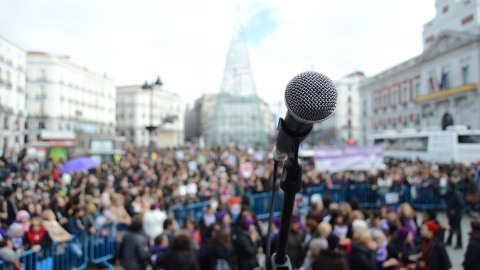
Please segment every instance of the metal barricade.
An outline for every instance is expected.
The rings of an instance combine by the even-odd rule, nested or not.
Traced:
[[[119,245],[120,240],[119,227],[118,223],[111,224],[105,225],[97,229],[95,233],[91,234],[89,238],[90,256],[90,261],[95,264],[104,266],[111,270],[114,270],[113,266],[109,262],[109,260],[113,259],[115,255],[115,252]]]
[[[253,205],[252,210],[255,214],[257,219],[265,219],[269,217],[270,206],[271,200],[271,192],[266,192],[264,193],[259,193],[251,195],[253,201]],[[283,202],[283,191],[277,191],[276,193],[274,209],[274,216],[280,215]]]
[[[183,226],[184,221],[187,217],[191,216],[196,218],[197,222],[200,220],[202,214],[204,209],[206,206],[211,204],[210,200],[203,202],[182,206],[175,210],[173,214],[175,219],[180,226]]]

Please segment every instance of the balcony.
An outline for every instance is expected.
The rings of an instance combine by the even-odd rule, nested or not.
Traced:
[[[442,98],[451,96],[465,93],[471,91],[477,91],[477,85],[475,84],[469,84],[461,86],[452,88],[428,94],[427,95],[421,96],[416,99],[416,102],[419,103],[436,100]]]

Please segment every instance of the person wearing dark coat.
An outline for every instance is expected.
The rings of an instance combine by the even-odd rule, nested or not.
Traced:
[[[439,229],[438,225],[434,221],[430,220],[423,224],[421,228],[421,235],[422,239],[421,250],[421,270],[447,270],[452,267],[451,262],[443,244],[439,239],[435,236]]]
[[[406,266],[411,265],[415,265],[415,269],[420,269],[420,262],[419,260],[421,256],[418,251],[414,244],[413,233],[406,227],[402,227],[397,230],[396,238],[387,245],[388,255],[389,253],[389,258],[394,258],[398,260],[401,264]]]
[[[304,235],[301,229],[300,218],[298,215],[293,215],[292,218],[290,232],[286,248],[286,253],[290,260],[293,269],[296,269],[300,267],[301,252],[302,250],[301,245],[304,239]]]
[[[462,265],[465,270],[480,270],[480,221],[472,221],[471,226],[472,230],[470,234],[470,238]]]
[[[447,214],[449,222],[450,227],[451,227],[446,243],[447,246],[452,244],[453,233],[455,233],[457,240],[456,244],[455,249],[462,249],[462,243],[461,220],[464,208],[464,201],[463,197],[456,187],[456,185],[452,182],[448,182],[448,193],[444,196],[446,200],[447,210]]]
[[[136,217],[131,224],[130,229],[124,237],[121,244],[119,254],[120,262],[121,266],[127,270],[142,270],[146,269],[147,264],[146,263],[150,256],[150,252],[148,246],[148,241],[145,235],[142,233],[143,229],[143,220]]]
[[[248,270],[253,269],[258,266],[257,257],[256,257],[259,246],[259,235],[255,228],[254,221],[252,217],[246,217],[241,223],[241,227],[236,235],[237,238],[235,248],[237,256],[239,270]]]
[[[73,210],[73,211],[72,215],[68,218],[68,221],[66,225],[66,230],[71,234],[80,235],[87,229],[86,226],[84,219],[85,210],[82,208],[78,208],[78,207]]]
[[[377,266],[377,261],[376,257],[377,255],[376,251],[372,246],[372,236],[370,231],[364,231],[355,234],[355,241],[351,244],[350,265],[350,270],[376,270]]]
[[[220,269],[226,269],[227,264],[230,269],[234,269],[234,259],[233,261],[234,253],[234,249],[232,245],[230,240],[230,236],[227,231],[221,230],[215,235],[210,246],[209,252],[210,258],[210,269],[214,270],[220,267],[224,267]]]
[[[190,232],[186,230],[181,230],[176,233],[171,244],[170,243],[170,248],[164,255],[158,256],[156,265],[160,268],[166,270],[199,270],[200,268],[198,264],[196,256],[192,248],[191,243],[192,241]]]
[[[5,191],[4,196],[7,202],[7,217],[6,221],[7,225],[8,225],[12,224],[15,220],[18,212],[19,211],[17,207],[16,201],[14,197],[14,192],[12,188],[7,188]]]
[[[320,253],[313,263],[311,268],[314,270],[349,270],[348,265],[347,258],[343,250],[338,247],[339,239],[335,234],[330,234],[327,238],[328,245],[328,249],[321,249]]]

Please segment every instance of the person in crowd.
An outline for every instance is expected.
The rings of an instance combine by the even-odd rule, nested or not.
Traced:
[[[18,223],[12,223],[9,227],[7,231],[7,235],[10,239],[12,243],[13,247],[14,252],[15,251],[19,250],[23,252],[24,248],[24,236],[25,232],[22,225]]]
[[[200,230],[196,228],[196,221],[194,217],[187,217],[184,222],[184,229],[190,232],[192,237],[192,245],[195,251],[199,251],[200,250],[201,242],[201,234]]]
[[[20,255],[22,252],[22,250],[13,251],[13,245],[11,239],[7,237],[6,237],[1,240],[0,241],[0,260],[6,262],[7,269],[12,269],[19,270],[21,269],[20,260]],[[9,266],[13,267],[9,268]]]
[[[25,232],[29,230],[30,228],[30,215],[27,211],[23,210],[20,210],[17,214],[16,218],[16,222],[17,222],[22,225],[23,228]]]
[[[221,229],[225,231],[230,234],[231,230],[231,226],[232,220],[230,214],[226,211],[224,210],[217,213],[216,220],[221,226]]]
[[[339,237],[341,241],[347,237],[347,234],[349,230],[348,225],[346,224],[344,216],[340,210],[336,210],[332,212],[331,216],[330,223],[332,226],[332,233]]]
[[[172,218],[166,218],[163,224],[163,231],[167,237],[170,244],[171,243],[172,243],[174,237],[175,229],[176,224],[174,219]]]
[[[328,236],[332,233],[332,227],[330,223],[325,222],[321,222],[318,226],[317,229],[319,233],[319,238],[322,242],[324,248],[328,248],[328,239],[327,241]]]
[[[399,213],[397,223],[398,227],[405,227],[409,229],[412,233],[415,241],[417,238],[417,225],[414,211],[410,204],[406,202],[406,203],[401,204],[399,208]]]
[[[210,246],[210,264],[212,270],[219,269],[233,269],[234,265],[234,249],[232,244],[230,240],[230,236],[228,232],[221,229],[214,237]]]
[[[112,203],[111,208],[113,215],[115,219],[119,224],[123,224],[129,226],[130,226],[131,222],[131,217],[127,212],[125,208],[125,200],[122,194],[116,193],[115,193],[111,195],[111,199]]]
[[[479,188],[478,183],[475,179],[475,172],[474,170],[470,170],[467,174],[467,175],[465,179],[465,192],[466,190],[465,201],[466,205],[467,213],[469,216],[474,218],[477,217],[476,208],[477,203],[478,205],[479,199]]]
[[[146,269],[147,261],[150,256],[150,252],[148,242],[146,238],[143,234],[143,222],[141,218],[134,218],[130,226],[130,229],[125,236],[120,246],[119,257],[121,266],[127,270],[142,270]]]
[[[167,270],[198,270],[200,269],[194,253],[192,250],[191,243],[192,243],[191,232],[186,230],[181,230],[176,233],[174,239],[170,245],[170,249],[164,254],[157,257],[157,261],[156,265],[162,269]]]
[[[327,238],[328,246],[327,248],[321,250],[319,254],[315,260],[312,264],[311,269],[314,270],[349,270],[347,259],[346,255],[339,245],[339,237],[333,234],[329,234]]]
[[[211,225],[217,221],[217,217],[215,215],[215,210],[211,205],[207,205],[204,210],[202,216],[203,223],[207,229],[208,228],[211,226],[209,225]]]
[[[24,242],[24,246],[25,250],[31,249],[35,252],[39,252],[42,248],[46,248],[51,246],[53,242],[48,232],[43,225],[42,219],[38,217],[34,217],[31,221],[30,228],[25,234]]]
[[[471,223],[471,228],[470,237],[465,256],[464,260],[462,264],[464,270],[480,270],[480,221],[474,219]]]
[[[464,201],[460,191],[456,188],[456,184],[450,181],[448,184],[448,193],[444,196],[446,200],[447,209],[446,210],[449,222],[450,228],[449,234],[446,241],[445,245],[449,246],[452,245],[452,239],[454,234],[456,234],[456,242],[455,249],[462,249],[462,242],[461,219],[463,214],[464,206]]]
[[[43,225],[49,234],[52,240],[58,243],[62,243],[70,241],[72,239],[71,234],[66,231],[56,220],[56,219],[55,215],[51,209],[48,209],[43,212],[42,216],[43,220]]]
[[[169,245],[168,238],[165,234],[161,234],[157,236],[156,236],[154,240],[154,244],[152,250],[152,254],[150,260],[152,266],[154,270],[157,270],[161,268],[157,265],[157,259],[159,256],[163,256],[168,250]]]
[[[397,209],[395,207],[391,206],[392,207],[388,207],[387,212],[386,220],[390,222],[396,222],[397,224],[398,218],[397,213]],[[398,225],[397,226],[398,228]]]
[[[17,216],[18,211],[19,211],[15,197],[15,194],[13,188],[9,187],[4,191],[4,198],[6,199],[7,203],[7,213],[6,224],[8,225],[12,224],[15,220]]]
[[[161,234],[163,232],[163,228],[162,224],[163,224],[167,217],[166,213],[160,210],[160,206],[161,205],[153,203],[155,204],[151,204],[151,211],[147,212],[143,215],[144,229],[145,233],[149,239],[153,239],[157,236]]]
[[[235,248],[237,256],[238,266],[238,270],[246,270],[253,269],[258,266],[257,257],[256,257],[259,246],[260,235],[259,235],[254,224],[254,219],[251,217],[246,217],[240,222],[241,226],[241,230],[237,235],[238,239],[237,239]]]
[[[286,253],[289,257],[293,268],[299,268],[300,264],[301,249],[304,238],[304,235],[301,229],[301,223],[300,216],[296,215],[293,215],[292,218],[288,240],[287,244]]]
[[[387,246],[388,254],[389,258],[393,258],[398,260],[400,266],[407,267],[410,269],[420,269],[420,265],[421,253],[419,253],[414,243],[413,234],[409,228],[405,227],[400,227],[397,231],[396,239],[390,242]]]
[[[375,270],[377,267],[377,256],[376,251],[378,248],[378,244],[372,238],[371,232],[367,230],[359,232],[354,235],[355,239],[352,243],[351,249],[350,260],[350,270]]]
[[[73,211],[71,216],[68,218],[68,222],[66,226],[67,231],[72,234],[81,235],[87,228],[83,217],[84,217],[85,210],[83,208],[77,207],[73,210]]]
[[[438,225],[433,221],[431,220],[426,222],[422,225],[420,233],[422,238],[421,251],[421,270],[446,270],[451,268],[451,263],[448,255],[442,242],[437,238],[435,236],[439,229]]]
[[[305,259],[299,270],[311,270],[313,262],[314,262],[320,253],[323,248],[324,250],[325,246],[323,245],[323,241],[318,238],[314,238],[316,239],[311,240],[309,245],[309,249],[305,257]]]
[[[212,241],[220,230],[221,230],[221,225],[218,223],[213,223],[207,228],[205,233],[202,237],[202,243],[200,249],[200,256],[199,256],[201,268],[203,270],[209,270],[213,267],[211,263],[210,249]]]

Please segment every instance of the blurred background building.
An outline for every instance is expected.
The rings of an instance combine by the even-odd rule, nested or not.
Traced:
[[[185,106],[179,95],[163,88],[160,78],[157,78],[156,82],[152,84],[137,85],[123,86],[117,87],[117,99],[116,103],[117,109],[117,134],[126,138],[127,142],[135,146],[149,146],[152,140],[156,147],[171,147],[183,145],[184,139],[184,122]],[[155,127],[155,131],[152,131],[153,139],[146,127]]]
[[[26,59],[26,52],[19,44],[9,37],[0,32],[0,156],[4,153],[9,155],[18,153],[24,147],[24,130],[27,113],[25,103],[25,81]]]
[[[460,1],[436,0],[436,17],[424,25],[423,36],[424,51],[420,55],[384,71],[363,81],[360,87],[360,93],[362,100],[361,134],[360,138],[362,144],[370,143],[368,138],[370,134],[394,131],[401,132],[420,130],[441,130],[450,125],[463,125],[473,129],[480,129],[480,96],[477,89],[479,80],[480,38],[480,22],[478,1]]]
[[[29,156],[36,156],[33,152],[38,151],[38,155],[44,155],[45,148],[52,152],[57,151],[55,156],[67,158],[71,153],[64,148],[72,148],[81,140],[80,136],[86,139],[94,139],[96,135],[113,139],[115,135],[115,103],[116,97],[115,86],[112,80],[104,75],[97,74],[89,70],[86,65],[77,60],[67,56],[56,56],[40,52],[28,52],[27,57],[26,90],[26,106],[28,110],[28,118],[25,127],[25,141],[30,148]]]
[[[313,129],[306,142],[312,145],[335,145],[356,144],[360,136],[361,107],[359,89],[360,82],[367,77],[361,72],[354,72],[339,79],[335,84],[337,88],[338,96],[337,106],[335,112],[327,119],[319,123],[314,124]]]
[[[238,15],[232,39],[230,43],[220,91],[217,98],[217,102],[213,114],[213,119],[211,127],[208,132],[207,143],[212,146],[221,145],[229,145],[244,144],[248,143],[255,146],[263,145],[267,146],[267,136],[265,130],[260,98],[257,95],[250,64],[245,32]]]

